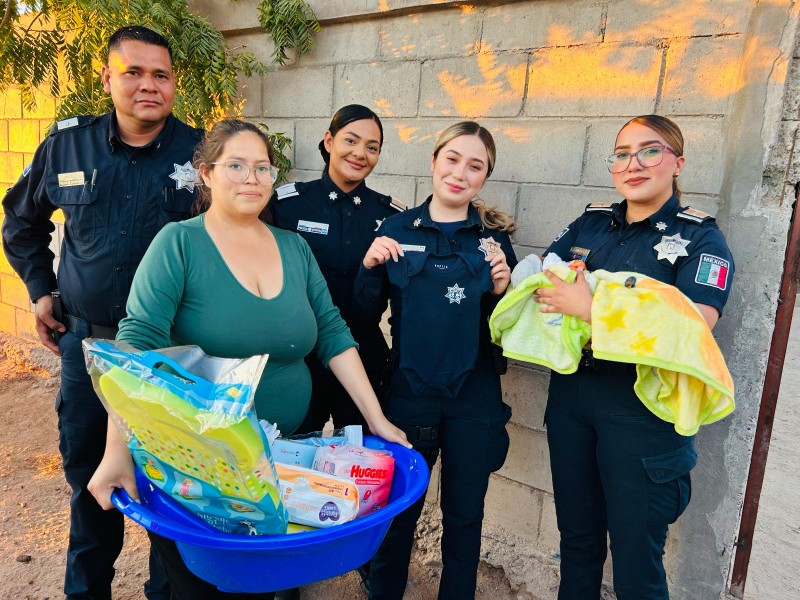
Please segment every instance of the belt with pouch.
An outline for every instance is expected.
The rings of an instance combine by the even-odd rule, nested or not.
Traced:
[[[636,369],[635,364],[611,361],[595,358],[591,348],[583,348],[581,357],[578,366],[579,370],[601,372],[635,373]]]

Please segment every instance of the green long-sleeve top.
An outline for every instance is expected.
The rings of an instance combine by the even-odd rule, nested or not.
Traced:
[[[256,391],[255,406],[258,417],[275,422],[284,434],[293,432],[307,413],[312,383],[304,357],[313,350],[325,365],[332,358],[356,344],[330,297],[325,281],[306,242],[296,233],[269,227],[277,242],[283,269],[283,287],[276,297],[266,299],[253,294],[242,286],[232,273],[207,232],[202,216],[165,226],[152,242],[136,272],[127,304],[127,317],[121,321],[117,338],[143,350],[179,345],[196,345],[209,355],[232,358],[243,358],[260,354],[269,354],[268,362]]]

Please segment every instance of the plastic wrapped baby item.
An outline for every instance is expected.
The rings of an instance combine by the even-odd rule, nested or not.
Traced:
[[[282,499],[292,523],[320,528],[325,528],[344,523],[357,517],[359,510],[359,496],[357,487],[353,482],[347,479],[293,465],[277,463],[276,468],[281,489]]]
[[[388,501],[394,472],[394,459],[389,452],[357,446],[318,447],[314,462],[314,469],[349,479],[355,483],[358,489],[359,497],[359,505],[358,516],[362,517],[385,507]]]
[[[288,518],[281,500],[275,469],[264,433],[255,416],[253,405],[254,392],[267,360],[266,355],[245,359],[225,359],[206,356],[196,345],[141,352],[124,343],[98,340],[83,340],[87,368],[96,391],[114,423],[125,439],[136,463],[154,485],[190,511],[221,531],[240,534],[277,534],[286,532]]]

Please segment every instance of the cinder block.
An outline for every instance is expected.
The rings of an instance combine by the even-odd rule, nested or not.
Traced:
[[[34,313],[30,310],[23,310],[15,307],[15,321],[16,335],[19,337],[23,337],[38,340],[38,335],[36,332],[36,325]]]
[[[315,35],[316,47],[308,53],[298,56],[298,64],[303,66],[323,64],[337,64],[370,61],[375,59],[378,51],[379,41],[379,30],[377,22],[371,21],[363,21],[355,23],[332,24],[325,26]]]
[[[786,80],[787,87],[785,99],[784,112],[788,119],[800,120],[800,60],[796,56],[795,59],[790,62]],[[796,51],[800,53],[800,48]]]
[[[605,42],[630,41],[641,41],[690,36],[696,37],[745,32],[754,4],[737,2],[722,2],[710,0],[675,0],[668,2],[655,2],[644,4],[639,0],[619,0],[608,4],[605,37]]]
[[[18,119],[22,118],[22,104],[20,92],[17,88],[9,87],[0,94],[0,118],[9,119]]]
[[[571,120],[528,120],[516,119],[491,121],[485,123],[493,135],[497,147],[503,149],[498,158],[492,178],[493,181],[506,181],[565,184],[574,185],[580,182],[584,141],[586,133],[586,124]]]
[[[415,190],[415,178],[384,175],[378,175],[374,174],[369,176],[366,182],[367,186],[383,194],[390,195],[410,207],[414,205]]]
[[[17,335],[16,328],[16,318],[15,307],[0,302],[0,332],[5,332],[13,335]]]
[[[309,68],[283,69],[271,70],[263,78],[262,92],[264,100],[262,108],[264,112],[263,116],[273,118],[326,117],[332,114],[332,95],[334,67],[311,67]]]
[[[425,202],[432,193],[432,180],[431,176],[426,178],[416,178],[417,189],[416,196],[413,206],[418,206]]]
[[[353,103],[359,103],[369,106],[381,117],[408,117],[417,115],[420,80],[420,63],[412,62],[376,62],[356,64],[345,64],[336,67],[334,103],[337,107]]]
[[[233,53],[237,54],[248,51],[253,53],[254,57],[265,65],[269,65],[273,64],[273,55],[275,47],[270,36],[268,35],[259,27],[257,32],[251,33],[233,33],[225,36],[225,41],[229,48],[233,49]],[[231,7],[225,7],[225,11],[217,9],[214,13],[222,13],[233,7],[233,3]],[[287,66],[291,64],[287,62]]]
[[[481,51],[496,50],[517,50],[556,46],[573,46],[583,44],[592,44],[600,41],[603,6],[593,1],[566,2],[527,2],[488,9],[484,17],[481,41]]]
[[[681,192],[681,204],[684,206],[690,206],[714,216],[718,213],[720,206],[720,199],[716,196],[712,197],[704,195],[689,194]]]
[[[54,120],[56,113],[56,107],[55,100],[48,94],[43,91],[35,91],[34,94],[36,104],[37,105],[30,110],[25,110],[23,107],[23,118],[28,119],[48,119],[52,122]]]
[[[257,118],[264,115],[264,110],[262,104],[263,95],[262,88],[263,77],[255,73],[250,77],[246,77],[240,73],[237,83],[238,90],[237,95],[237,99],[242,105],[242,114],[244,117]]]
[[[667,114],[694,115],[725,114],[729,113],[734,98],[740,87],[739,76],[745,40],[745,36],[727,36],[723,38],[706,38],[672,42],[667,52],[666,71],[661,96],[659,111]]]
[[[8,143],[11,151],[22,153],[29,152],[34,153],[39,144],[39,122],[35,120],[12,120],[8,122]]]
[[[484,525],[498,527],[519,536],[523,541],[536,542],[541,511],[541,493],[525,485],[497,476],[491,476],[484,504]]]
[[[294,121],[289,119],[269,119],[259,118],[255,120],[258,124],[263,124],[267,126],[269,133],[280,133],[289,137],[292,141],[292,145],[286,153],[287,157],[294,163],[295,159],[295,147],[297,143],[295,138]]]
[[[487,180],[478,197],[483,200],[486,205],[490,207],[494,207],[516,219],[517,200],[518,192],[518,185],[514,183],[507,183],[496,181],[492,179]]]
[[[597,44],[543,49],[532,52],[530,70],[524,114],[528,116],[594,116],[648,114],[653,112],[657,95],[661,63],[662,50],[656,46],[639,46],[608,44]]]
[[[558,234],[583,213],[587,204],[594,202],[620,201],[619,197],[614,188],[591,188],[559,186],[523,185],[520,191],[520,200],[517,218],[520,228],[514,239],[521,244],[545,248],[549,246]]]
[[[453,120],[442,121],[438,120],[422,121],[410,119],[404,120],[384,120],[384,145],[386,149],[382,154],[381,159],[374,172],[383,174],[410,175],[425,177],[430,176],[431,157],[436,140],[443,130],[452,124]]]
[[[323,119],[304,119],[295,121],[294,160],[294,169],[314,171],[318,174],[314,179],[319,178],[325,165],[318,148],[318,144],[322,140],[330,122],[330,115]]]
[[[224,5],[224,10],[220,5],[219,0],[190,0],[188,4],[194,13],[206,16],[216,28],[222,31],[232,31],[246,29],[260,29],[256,8],[257,0],[241,0]]]
[[[559,551],[560,541],[560,533],[558,529],[554,501],[552,494],[543,494],[542,503],[541,517],[538,530],[538,540],[539,544],[555,552]]]
[[[497,473],[501,476],[546,492],[552,492],[549,461],[549,453],[545,434],[510,423],[507,427],[511,440],[511,446],[504,465]]]
[[[23,160],[23,154],[9,152],[7,153],[0,153],[0,184],[6,184],[6,187],[11,187],[19,178],[22,173],[24,165]]]
[[[30,299],[26,288],[22,281],[18,277],[5,274],[0,274],[0,302],[25,310],[30,310]]]
[[[52,128],[55,121],[54,119],[43,119],[39,121],[39,139],[44,140],[49,134]]]
[[[512,407],[512,422],[529,429],[544,431],[543,423],[546,404],[549,375],[544,372],[525,367],[513,362],[509,366],[508,372],[502,379],[502,384],[504,401]]]
[[[0,251],[0,273],[8,275],[15,275],[15,271],[11,266],[6,257],[5,252]],[[0,225],[2,225],[2,220],[0,220]]]
[[[385,21],[380,28],[380,57],[387,59],[426,58],[448,56],[462,56],[472,54],[477,50],[480,34],[480,13],[455,7],[451,9],[421,14],[412,14]]]
[[[630,117],[619,117],[611,119],[595,120],[590,125],[588,135],[588,146],[586,154],[586,163],[584,167],[583,182],[587,186],[610,187],[614,186],[611,174],[608,170],[605,158],[614,152],[616,137],[621,127],[628,121]]]
[[[685,192],[710,194],[719,195],[725,174],[725,155],[727,147],[726,122],[720,119],[688,118],[681,117],[674,119],[682,131],[685,143],[684,152],[685,160],[685,166],[678,179],[678,186]]]
[[[507,117],[517,116],[521,111],[528,68],[527,55],[486,53],[466,57],[424,61],[422,69],[419,110],[420,115],[433,117],[450,116],[461,118]]]
[[[8,145],[8,122],[3,118],[0,122],[0,152],[6,152],[9,150]]]

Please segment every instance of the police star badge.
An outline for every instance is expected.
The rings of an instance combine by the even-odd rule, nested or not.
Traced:
[[[354,196],[356,197],[353,197],[353,201],[354,205],[358,206],[361,204],[362,200],[358,196]]]
[[[658,253],[657,260],[665,259],[669,260],[673,265],[676,261],[678,257],[689,256],[686,247],[692,240],[681,239],[680,232],[671,236],[662,236],[661,242],[653,247]]]
[[[479,250],[489,259],[493,258],[502,252],[499,242],[495,241],[491,236],[487,238],[481,238],[479,245]]]
[[[461,300],[466,298],[463,287],[459,287],[456,282],[452,287],[448,286],[447,289],[448,290],[445,297],[449,299],[449,304],[455,303],[460,304]]]
[[[662,221],[660,221],[656,223],[655,228],[659,231],[665,231],[667,228],[667,224]]]
[[[418,228],[421,224],[421,218],[418,218],[413,221],[413,226],[414,228]]]
[[[175,171],[168,177],[176,182],[176,189],[179,190],[184,188],[193,193],[195,187],[199,182],[199,171],[192,167],[191,161],[187,161],[184,165],[173,163]]]

